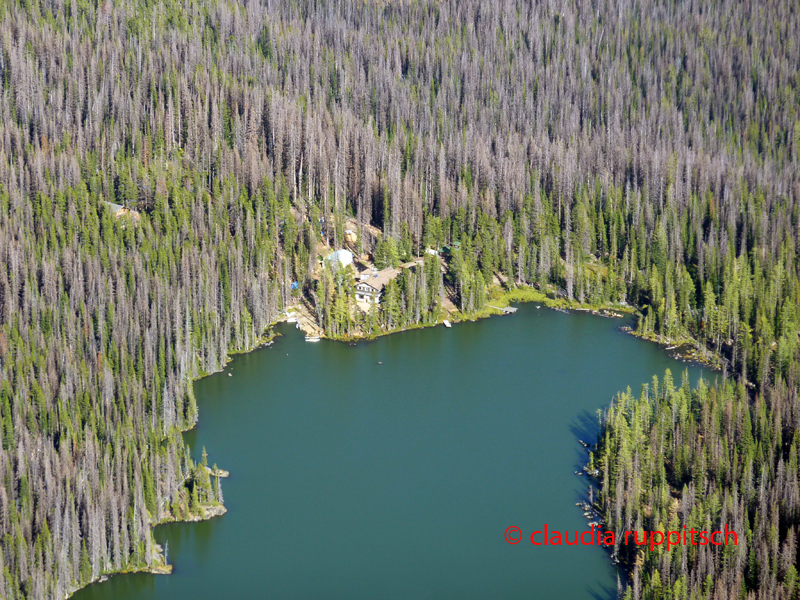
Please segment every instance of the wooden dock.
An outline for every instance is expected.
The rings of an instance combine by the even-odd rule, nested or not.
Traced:
[[[511,314],[516,313],[518,309],[514,307],[498,307],[491,305],[487,305],[491,308],[495,308],[493,309],[499,310],[506,314]]]

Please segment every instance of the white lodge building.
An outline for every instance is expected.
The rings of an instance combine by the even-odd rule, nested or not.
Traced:
[[[374,304],[380,304],[380,296],[386,285],[400,273],[400,269],[388,268],[381,271],[367,272],[361,274],[360,280],[356,282],[356,300],[359,301]]]
[[[378,303],[379,299],[380,291],[378,290],[370,284],[364,281],[359,281],[356,285],[356,300],[371,303]]]

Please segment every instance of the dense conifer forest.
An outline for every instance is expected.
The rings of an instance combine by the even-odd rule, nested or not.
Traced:
[[[603,492],[601,502],[608,529],[616,532],[613,554],[630,571],[630,582],[623,598],[743,598],[790,599],[798,597],[797,545],[800,520],[800,487],[798,465],[800,408],[796,385],[790,389],[782,380],[752,399],[745,387],[730,380],[710,389],[703,383],[693,391],[686,380],[677,386],[668,370],[661,383],[656,376],[637,399],[629,390],[616,398],[607,415],[596,464],[603,473]],[[666,546],[637,546],[631,536],[626,544],[621,532],[637,530],[640,542],[645,531],[727,531],[735,531],[726,545],[716,545],[723,539],[718,535],[712,543],[683,543],[666,550]]]
[[[221,368],[229,352],[253,349],[284,308],[304,302],[330,337],[436,322],[446,297],[465,315],[483,308],[490,286],[536,286],[547,293],[594,305],[625,302],[641,310],[640,333],[666,340],[691,339],[721,362],[728,381],[716,388],[691,390],[666,378],[635,399],[624,393],[608,412],[597,458],[604,479],[601,500],[607,524],[626,528],[707,522],[735,524],[747,542],[735,548],[618,555],[628,569],[630,598],[797,598],[797,582],[800,299],[800,9],[796,2],[543,2],[456,0],[405,2],[166,0],[0,0],[0,598],[60,598],[104,573],[151,567],[159,561],[150,530],[156,522],[199,515],[223,499],[205,464],[192,461],[179,433],[197,422],[192,379]],[[355,221],[358,249],[383,267],[426,256],[424,263],[388,284],[379,310],[359,312],[351,279],[317,259],[322,249],[343,247],[347,222]],[[449,247],[446,260],[424,252]],[[128,208],[115,216],[109,202]]]

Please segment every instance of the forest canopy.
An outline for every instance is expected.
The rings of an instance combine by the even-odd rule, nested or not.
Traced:
[[[730,382],[712,391],[649,391],[640,401],[615,404],[606,421],[606,519],[635,526],[643,510],[641,484],[677,497],[682,509],[672,515],[665,497],[654,504],[667,518],[691,519],[692,506],[715,496],[722,507],[750,524],[749,553],[718,560],[698,553],[671,567],[655,557],[630,572],[631,597],[797,597],[796,498],[789,496],[797,476],[797,396],[800,335],[800,10],[796,2],[532,2],[460,0],[395,2],[172,0],[0,0],[0,597],[60,598],[104,573],[151,567],[158,559],[150,528],[160,521],[196,514],[222,499],[204,464],[193,462],[179,435],[198,419],[191,380],[222,368],[229,352],[252,349],[285,307],[305,302],[328,335],[342,338],[356,329],[385,330],[436,321],[445,296],[467,315],[481,308],[491,285],[531,285],[592,305],[625,302],[641,310],[640,334],[695,342],[707,356],[717,355]],[[318,249],[343,247],[347,221],[354,221],[359,248],[385,267],[425,254],[426,249],[452,248],[441,271],[433,258],[389,284],[379,313],[358,313],[349,281],[318,269]],[[644,474],[624,462],[636,458],[651,470]],[[634,419],[637,439],[619,428]],[[117,219],[108,203],[132,211]],[[672,443],[670,454],[644,456]]]

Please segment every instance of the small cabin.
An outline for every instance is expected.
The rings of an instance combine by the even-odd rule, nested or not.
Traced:
[[[117,216],[120,212],[124,210],[125,207],[122,205],[106,201],[105,200],[105,204],[111,209],[112,215]]]
[[[139,219],[139,213],[126,207],[125,206],[107,201],[104,201],[104,204],[109,207],[113,216],[117,219],[125,217],[129,217],[136,221],[140,220]]]

